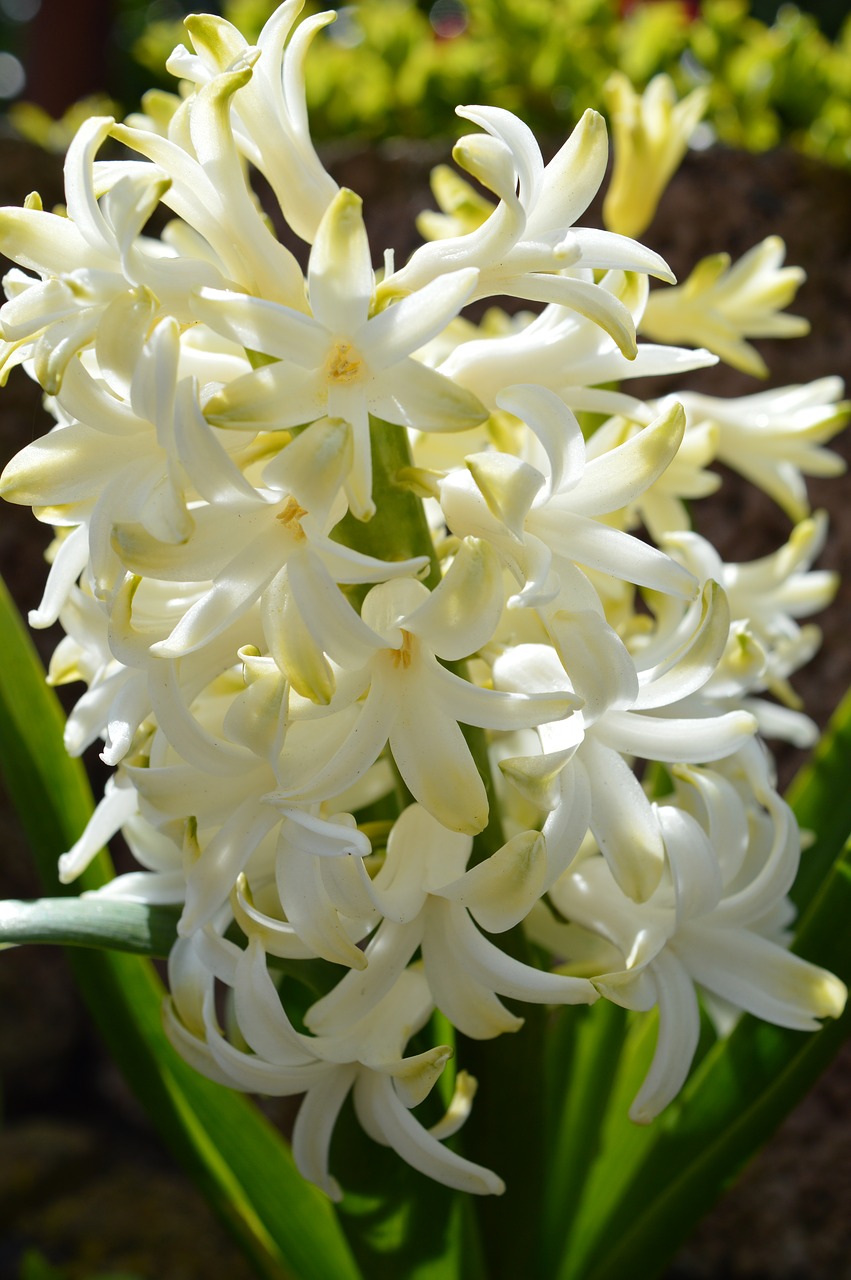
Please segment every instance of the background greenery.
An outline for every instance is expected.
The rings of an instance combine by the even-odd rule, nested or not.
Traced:
[[[367,0],[355,5],[340,5],[338,22],[318,34],[306,68],[313,134],[319,140],[346,136],[432,138],[451,130],[457,102],[485,102],[517,111],[539,135],[562,136],[587,106],[602,107],[604,83],[613,68],[623,69],[639,88],[661,70],[670,73],[682,93],[700,83],[710,84],[707,141],[716,136],[728,144],[760,151],[784,141],[835,164],[851,167],[851,21],[844,0],[813,0],[804,7],[761,0],[668,0],[630,5],[613,0]],[[86,0],[103,29],[86,37],[101,41],[98,78],[84,92],[108,94],[121,112],[136,108],[146,87],[175,87],[161,69],[171,49],[183,39],[182,17],[196,7],[224,14],[251,38],[275,6],[274,0],[228,0],[196,6],[176,0]],[[58,23],[69,22],[69,39],[80,41],[75,9],[62,1],[0,0],[0,35],[3,45],[27,65]],[[46,119],[22,104],[57,96],[57,70],[50,74],[49,95],[39,63],[29,84],[9,109],[12,122],[30,136],[60,148],[65,135],[55,131],[49,140]]]

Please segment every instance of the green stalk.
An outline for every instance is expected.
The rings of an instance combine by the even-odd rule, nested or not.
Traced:
[[[425,556],[429,559],[429,571],[423,581],[430,590],[436,587],[441,577],[440,565],[435,552],[422,501],[408,487],[398,482],[397,477],[404,468],[413,466],[406,429],[370,416],[370,442],[373,472],[372,497],[377,510],[369,522],[358,521],[349,512],[335,527],[332,535],[335,541],[363,553],[385,560],[402,560]],[[351,588],[350,595],[360,606],[370,586]]]

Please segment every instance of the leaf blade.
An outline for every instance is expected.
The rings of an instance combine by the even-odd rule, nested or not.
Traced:
[[[0,900],[0,949],[27,943],[56,943],[68,946],[90,946],[165,959],[176,937],[177,909],[130,902],[64,897],[32,900]]]
[[[851,761],[851,690],[849,690],[835,711],[811,758],[795,776],[786,795],[801,828],[815,833],[815,841],[803,854],[798,875],[789,896],[800,911],[805,910],[815,896],[851,832],[851,789],[848,785],[849,765]]]

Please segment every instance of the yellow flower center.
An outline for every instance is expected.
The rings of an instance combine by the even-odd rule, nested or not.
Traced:
[[[309,513],[302,507],[291,494],[282,508],[277,514],[276,518],[299,543],[307,540],[301,525],[301,519]]]
[[[348,383],[359,377],[361,373],[363,362],[349,342],[338,342],[333,349],[327,361],[326,368],[329,379],[339,382]]]

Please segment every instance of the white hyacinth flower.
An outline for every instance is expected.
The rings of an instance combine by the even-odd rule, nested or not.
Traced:
[[[809,518],[804,476],[838,474],[840,460],[822,447],[847,416],[838,378],[728,401],[687,391],[651,405],[620,381],[744,360],[749,335],[793,332],[798,322],[778,315],[797,279],[771,239],[729,271],[706,267],[677,293],[649,295],[648,275],[672,281],[658,254],[625,236],[644,225],[703,105],[700,92],[676,107],[664,81],[621,103],[640,118],[625,159],[640,162],[641,191],[619,163],[606,211],[614,231],[578,226],[603,180],[608,154],[603,118],[588,111],[549,165],[520,119],[492,105],[458,108],[480,131],[460,139],[454,158],[493,200],[441,169],[434,184],[443,213],[423,220],[431,240],[376,277],[359,196],[326,172],[309,136],[302,65],[313,37],[334,14],[299,19],[301,0],[285,0],[251,46],[225,19],[195,14],[168,65],[184,80],[182,97],[154,100],[123,125],[103,116],[84,123],[66,158],[67,216],[45,212],[38,197],[0,213],[0,246],[14,261],[0,315],[0,375],[19,365],[42,386],[57,427],[7,463],[0,488],[55,529],[50,572],[33,625],[64,625],[49,678],[86,685],[67,723],[66,746],[77,754],[98,741],[113,773],[85,831],[60,860],[61,879],[72,882],[119,830],[138,863],[99,892],[104,898],[180,908],[164,1025],[178,1052],[210,1078],[248,1092],[303,1097],[292,1140],[297,1167],[335,1199],[343,1193],[329,1166],[332,1131],[347,1096],[364,1131],[429,1177],[472,1194],[500,1194],[503,1178],[444,1144],[468,1115],[476,1088],[461,1059],[445,1118],[428,1128],[416,1112],[450,1062],[454,1032],[482,1041],[518,1031],[524,1018],[506,1003],[565,1006],[607,999],[659,1015],[659,1045],[632,1114],[646,1121],[681,1088],[696,1046],[699,990],[783,1025],[811,1029],[843,1007],[842,983],[790,953],[786,895],[798,864],[798,830],[776,790],[758,730],[799,739],[810,730],[788,681],[819,641],[808,615],[828,602],[835,581],[812,566],[825,538],[822,517]],[[689,503],[716,489],[715,458],[763,486],[799,524],[785,547],[752,565],[726,564],[691,528]],[[306,274],[275,232],[249,182],[252,168],[263,174],[288,232],[310,245]],[[525,310],[470,318],[467,304],[489,296],[519,299]],[[293,1003],[289,974],[321,975],[307,1010]],[[144,231],[156,208],[170,215],[159,240]],[[126,145],[132,158],[100,159],[108,138]],[[705,348],[637,342],[640,330]]]
[[[841,399],[845,387],[838,377],[826,377],[804,385],[779,388],[726,400],[689,391],[680,396],[689,424],[710,423],[717,430],[716,457],[765,491],[793,520],[799,521],[810,514],[805,481],[807,475],[829,477],[843,474],[846,465],[839,455],[823,447],[847,422],[851,405]]]
[[[472,295],[478,275],[476,269],[463,269],[433,282],[378,315],[369,315],[374,296],[374,281],[359,197],[344,188],[329,206],[318,229],[308,265],[307,289],[312,315],[245,295],[202,289],[193,301],[196,315],[225,336],[275,360],[215,394],[204,409],[216,424],[269,430],[295,426],[327,414],[350,422],[353,434],[353,460],[346,490],[355,516],[367,520],[373,513],[368,425],[370,412],[391,422],[435,431],[457,431],[473,426],[487,415],[475,398],[410,356],[445,327]]]
[[[848,994],[838,978],[787,951],[784,928],[790,918],[785,897],[799,862],[798,835],[792,813],[773,789],[758,751],[749,749],[731,763],[729,775],[709,769],[676,769],[677,791],[673,803],[659,804],[658,813],[666,851],[668,875],[644,905],[634,909],[619,891],[603,858],[588,856],[553,888],[552,900],[563,915],[616,947],[625,965],[594,980],[601,993],[630,1009],[659,1008],[659,1032],[653,1061],[629,1113],[634,1120],[647,1123],[672,1100],[684,1082],[699,1039],[699,1010],[695,985],[741,1009],[781,1026],[805,1030],[817,1030],[819,1018],[838,1016]],[[737,784],[746,777],[752,797],[744,802]]]
[[[771,236],[755,246],[733,265],[728,254],[720,253],[702,260],[683,284],[664,292],[654,291],[650,296],[641,321],[641,330],[656,342],[697,343],[713,352],[731,366],[756,376],[767,376],[768,369],[759,353],[746,339],[801,336],[809,331],[809,323],[804,318],[786,314],[782,311],[793,299],[805,273],[798,267],[784,267],[785,245],[779,237]]]
[[[627,236],[640,235],[650,223],[664,189],[682,159],[692,135],[708,105],[709,91],[702,85],[678,102],[672,80],[666,75],[656,75],[639,95],[622,72],[615,72],[604,85],[614,136],[615,165],[602,212],[606,226]]]

